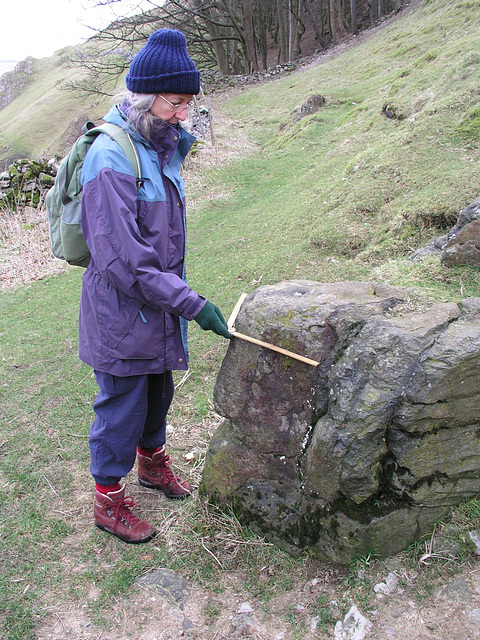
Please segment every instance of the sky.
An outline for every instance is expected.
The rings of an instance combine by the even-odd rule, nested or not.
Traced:
[[[64,47],[79,44],[95,33],[87,27],[101,28],[106,26],[118,17],[129,12],[134,13],[153,7],[147,0],[118,0],[109,6],[95,7],[95,0],[10,0],[2,3],[0,26],[0,61],[20,61],[29,56],[36,58],[49,57],[56,51]]]

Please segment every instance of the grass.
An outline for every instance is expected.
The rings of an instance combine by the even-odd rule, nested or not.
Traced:
[[[444,301],[479,295],[479,270],[472,267],[445,268],[435,257],[418,264],[409,260],[409,253],[452,227],[460,210],[478,195],[479,130],[478,125],[479,59],[474,46],[480,20],[476,3],[425,0],[415,11],[317,65],[271,83],[215,97],[217,147],[207,146],[189,159],[186,179],[189,190],[189,283],[228,314],[242,292],[285,279],[336,280],[374,280],[413,289],[426,300]],[[159,566],[170,568],[213,595],[203,609],[204,640],[225,631],[226,615],[220,604],[233,591],[229,579],[237,576],[236,597],[262,603],[265,618],[273,611],[292,637],[308,634],[311,616],[319,616],[318,637],[331,635],[334,620],[349,609],[349,597],[367,608],[375,604],[371,586],[385,574],[387,563],[373,557],[353,559],[351,568],[327,567],[313,552],[293,559],[240,525],[233,513],[206,507],[199,498],[173,505],[127,481],[142,515],[156,524],[161,534],[148,548],[123,546],[91,526],[92,483],[88,471],[88,434],[96,388],[91,370],[78,361],[76,329],[82,269],[67,269],[56,275],[46,275],[53,265],[45,257],[46,227],[23,211],[20,216],[5,211],[0,213],[0,253],[8,257],[5,279],[7,289],[0,294],[0,502],[2,510],[0,612],[4,640],[31,640],[61,612],[79,601],[98,638],[104,632],[129,637],[112,622],[112,601],[117,611],[129,611],[137,577]],[[220,422],[211,402],[215,381],[227,344],[191,323],[191,367],[189,377],[175,376],[178,387],[170,418],[170,443],[182,474],[198,485],[209,439]],[[472,548],[465,531],[480,526],[479,500],[455,507],[450,518],[455,530],[437,526],[436,536],[453,537],[461,550],[452,562],[443,554],[423,559],[429,540],[420,541],[400,557],[408,577],[419,574],[410,597],[428,599],[439,579],[447,579],[472,563]],[[293,111],[314,91],[326,97],[326,107],[295,125]],[[300,591],[306,582],[319,575],[338,600],[337,608],[316,592]],[[390,102],[404,118],[387,119],[382,109]],[[0,115],[2,126],[13,116],[5,110]],[[305,611],[294,609],[300,592]],[[26,124],[19,112],[18,131]]]
[[[210,203],[203,208],[199,227],[209,229],[198,258],[211,254],[225,232],[233,248],[224,272],[232,272],[234,263],[243,265],[236,275],[248,284],[261,278],[263,283],[294,275],[326,279],[336,278],[339,270],[354,271],[362,277],[370,277],[372,267],[385,262],[386,255],[400,258],[453,225],[459,210],[477,196],[479,148],[474,126],[469,141],[459,135],[462,124],[476,106],[479,69],[469,64],[474,35],[473,28],[464,44],[453,37],[439,56],[429,53],[432,32],[440,28],[440,17],[455,31],[479,22],[475,11],[461,18],[455,16],[455,3],[435,2],[436,11],[431,16],[427,5],[377,34],[363,44],[360,56],[355,46],[326,63],[266,85],[243,92],[226,107],[235,127],[247,128],[257,145],[256,155],[218,171],[222,183],[233,185],[229,199]],[[312,116],[293,125],[292,111],[314,91],[326,97],[326,106]],[[405,115],[405,120],[388,120],[381,110],[392,94]],[[223,209],[222,225],[209,225],[218,205]],[[461,61],[470,70],[461,81],[453,71]],[[259,261],[257,238],[261,238],[264,254]],[[329,258],[338,260],[338,271],[324,261]],[[412,46],[402,47],[401,42],[408,39]],[[455,64],[448,56],[456,52]],[[425,34],[417,26],[423,22]]]

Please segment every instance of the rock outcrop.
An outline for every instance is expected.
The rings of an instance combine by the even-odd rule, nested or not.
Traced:
[[[33,57],[29,57],[24,60],[17,63],[13,70],[5,73],[0,76],[0,110],[7,106],[20,94],[22,90],[31,80],[35,61]]]
[[[451,506],[480,492],[480,298],[416,308],[405,290],[377,284],[346,282],[323,284],[307,281],[293,281],[259,288],[245,300],[236,323],[238,331],[319,361],[317,368],[234,338],[218,374],[214,397],[217,412],[225,418],[210,442],[200,490],[216,502],[231,503],[239,518],[291,553],[312,546],[327,560],[344,563],[371,550],[382,556],[395,554],[430,531],[435,521],[446,513]]]
[[[436,238],[428,245],[419,249],[412,254],[411,260],[415,262],[422,261],[425,257],[433,255],[439,255],[442,263],[446,266],[453,266],[468,265],[480,267],[480,198],[478,198],[461,211],[456,224],[446,235]]]

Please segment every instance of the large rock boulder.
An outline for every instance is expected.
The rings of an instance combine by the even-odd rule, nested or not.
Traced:
[[[480,491],[480,298],[417,309],[405,290],[377,284],[349,282],[326,284],[304,281],[293,281],[259,288],[246,298],[236,322],[237,331],[319,361],[318,368],[237,339],[232,341],[218,375],[214,394],[216,410],[225,419],[212,438],[206,458],[201,491],[213,500],[232,505],[239,518],[293,554],[306,547],[315,547],[323,558],[342,563],[372,550],[382,556],[395,554],[426,533],[451,506]]]

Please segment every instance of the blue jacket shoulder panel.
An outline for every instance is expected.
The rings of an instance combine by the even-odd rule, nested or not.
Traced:
[[[165,201],[166,195],[161,175],[162,171],[156,150],[135,130],[131,128],[118,107],[114,106],[105,117],[104,120],[122,127],[130,134],[135,143],[139,155],[142,172],[143,184],[138,193],[138,199],[150,202]],[[102,170],[108,169],[134,177],[136,172],[118,144],[106,134],[100,134],[94,142],[85,159],[82,170],[82,186],[95,179]],[[180,138],[174,145],[174,150],[167,163],[163,167],[163,173],[176,187],[182,200],[185,195],[184,183],[180,173],[181,166],[193,143],[196,139],[181,127],[176,128],[172,126],[167,136],[173,141]]]
[[[109,169],[131,176],[135,179],[135,170],[123,152],[120,146],[106,134],[100,134],[95,140],[86,155],[83,163],[81,180],[83,186],[97,177],[100,172],[105,169]]]

